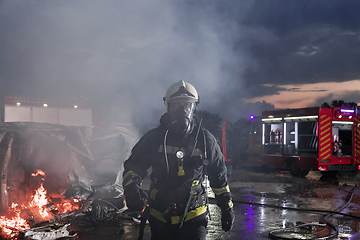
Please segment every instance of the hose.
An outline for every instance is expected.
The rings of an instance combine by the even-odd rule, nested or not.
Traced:
[[[352,200],[355,193],[360,187],[354,187],[350,198],[345,204],[334,211],[329,211],[328,214],[324,215],[319,219],[319,223],[314,222],[297,225],[293,227],[281,229],[274,230],[270,231],[268,235],[270,239],[309,239],[307,240],[319,239],[323,240],[328,239],[332,239],[338,235],[338,230],[336,226],[335,226],[327,220],[331,215],[339,214],[349,216],[355,218],[360,218],[360,217],[339,213],[343,210],[349,205]],[[329,235],[322,237],[317,237],[319,233],[325,231],[327,226],[331,229]],[[309,238],[304,238],[305,235],[311,235],[315,237]],[[278,236],[275,234],[280,234],[284,235],[288,234],[289,237],[283,236]],[[294,235],[301,237],[302,238],[295,238]],[[316,210],[310,210],[313,211],[318,211]]]
[[[232,199],[233,203],[243,204],[250,205],[266,207],[283,209],[286,210],[299,211],[312,212],[325,213],[329,213],[334,214],[341,215],[353,218],[360,219],[360,217],[335,211],[326,210],[308,209],[296,208],[290,207],[286,207],[274,205],[257,203],[253,202],[242,201],[240,200]],[[209,200],[211,204],[216,204],[216,202],[214,198],[208,198],[211,200]]]
[[[232,199],[233,203],[242,204],[252,205],[265,207],[276,208],[287,210],[298,211],[313,212],[324,213],[328,213],[322,216],[319,220],[319,222],[304,223],[297,225],[293,227],[274,230],[270,231],[268,235],[269,239],[286,239],[284,240],[293,239],[303,239],[312,240],[317,239],[321,240],[330,239],[336,237],[338,233],[338,229],[331,223],[327,220],[330,216],[335,215],[341,215],[353,218],[360,219],[360,216],[354,216],[349,214],[341,213],[341,211],[345,209],[351,202],[355,194],[359,187],[354,187],[351,191],[351,195],[349,199],[345,204],[334,211],[323,210],[313,209],[307,209],[288,207],[266,204],[251,202],[244,201]],[[316,238],[304,238],[303,236],[300,238],[288,237],[280,236],[276,236],[276,234],[284,234],[288,233],[294,235],[306,234],[309,235],[314,233],[310,232],[317,229],[315,228],[325,228],[315,233],[319,233],[325,230],[326,226],[330,227],[333,232],[329,235],[324,237]],[[211,204],[216,204],[216,200],[213,198],[209,198]],[[300,229],[300,232],[293,231],[296,229]],[[303,233],[300,233],[302,229]]]

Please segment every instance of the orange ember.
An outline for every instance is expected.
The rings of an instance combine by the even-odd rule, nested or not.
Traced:
[[[62,202],[60,204],[56,204],[55,206],[55,210],[60,214],[66,213],[67,212],[71,212],[79,209],[79,205],[73,205],[73,203],[77,203],[80,201],[77,199],[62,199]]]

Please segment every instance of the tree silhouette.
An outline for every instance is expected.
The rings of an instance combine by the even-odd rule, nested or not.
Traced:
[[[340,107],[356,108],[357,104],[358,103],[352,102],[345,102],[342,100],[334,100],[330,103],[332,104],[328,104],[327,102],[323,103],[321,107],[325,108]]]
[[[207,112],[209,111],[198,110],[195,116],[198,121],[200,121],[202,118],[202,127],[206,129],[212,133],[216,138],[221,139],[221,135],[222,119],[218,114]]]

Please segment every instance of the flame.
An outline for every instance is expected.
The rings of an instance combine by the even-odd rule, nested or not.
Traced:
[[[35,207],[38,208],[39,213],[41,216],[44,219],[50,215],[48,211],[46,210],[46,206],[49,202],[46,195],[47,195],[47,192],[43,186],[43,183],[41,183],[41,186],[36,190],[34,195],[33,195],[30,204],[29,202],[29,207],[31,208]]]
[[[60,214],[66,213],[67,212],[71,212],[79,209],[79,205],[75,205],[72,203],[77,203],[80,201],[77,199],[62,199],[61,203],[55,205],[55,210]]]
[[[45,171],[44,173],[41,169],[38,169],[36,173],[32,173],[31,175],[32,177],[36,177],[36,176],[40,175],[44,178],[41,178],[42,181],[45,181],[46,173],[45,175]]]
[[[17,203],[12,203],[8,210],[8,215],[13,217],[0,216],[0,235],[6,238],[13,238],[16,234],[16,232],[25,230],[31,228],[29,222],[25,219],[21,217],[21,213],[25,210],[27,210],[37,218],[40,222],[49,220],[54,217],[55,213],[47,209],[48,204],[54,204],[54,208],[53,210],[58,214],[61,214],[79,209],[79,199],[62,199],[60,203],[55,204],[52,201],[47,195],[47,191],[44,187],[42,181],[39,186],[31,197],[29,202],[21,204]],[[38,169],[36,173],[31,174],[32,177],[42,176],[41,180],[44,181],[46,176],[45,172],[39,169]]]
[[[30,226],[26,220],[20,217],[21,212],[18,208],[18,204],[13,203],[11,207],[10,209],[9,207],[9,212],[12,212],[16,214],[12,218],[8,218],[5,216],[0,216],[0,228],[3,234],[13,237],[16,235],[12,232],[15,232],[25,230],[30,228]]]
[[[38,169],[36,173],[32,173],[31,176],[35,177],[39,175],[44,176],[42,177],[46,177],[45,171],[44,173],[41,169]]]

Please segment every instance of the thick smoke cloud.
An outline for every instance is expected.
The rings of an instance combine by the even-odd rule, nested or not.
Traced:
[[[156,124],[161,114],[165,112],[162,100],[166,90],[171,84],[181,79],[192,83],[197,89],[201,97],[200,109],[216,113],[226,120],[234,121],[251,113],[274,107],[272,103],[260,102],[250,106],[246,100],[250,98],[279,93],[283,88],[278,86],[283,84],[350,80],[360,77],[358,68],[359,40],[358,28],[360,21],[357,16],[360,4],[353,1],[287,1],[281,0],[267,1],[253,0],[231,1],[164,1],[70,0],[55,1],[41,0],[0,0],[0,67],[1,95],[32,97],[61,98],[85,97],[96,103],[129,105],[139,122]]]
[[[218,104],[232,79],[232,73],[224,74],[223,67],[233,68],[239,61],[231,51],[231,45],[222,42],[230,30],[219,34],[218,29],[226,26],[221,22],[219,26],[216,9],[211,4],[203,11],[186,4],[159,0],[151,1],[92,1],[87,0],[67,1],[31,1],[15,0],[2,2],[0,6],[2,36],[0,42],[2,46],[1,55],[1,70],[2,94],[32,97],[68,98],[82,96],[95,102],[130,105],[140,119],[157,122],[159,115],[165,111],[162,100],[168,86],[181,79],[191,82],[198,90],[202,100],[201,107],[206,108]],[[191,14],[186,11],[192,9]]]

